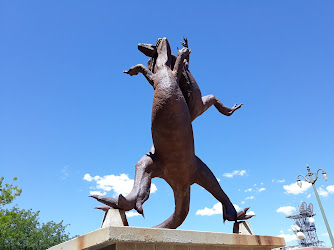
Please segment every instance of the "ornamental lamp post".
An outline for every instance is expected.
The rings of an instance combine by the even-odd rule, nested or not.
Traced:
[[[302,175],[298,175],[297,180],[297,184],[301,189],[302,185],[302,182],[299,177],[301,177],[300,176],[304,178],[306,182],[312,184],[313,189],[317,199],[322,215],[327,229],[332,245],[332,246],[334,250],[334,241],[333,236],[326,217],[323,207],[318,194],[317,190],[315,186],[315,182],[317,181],[318,177],[318,172],[321,170],[322,170],[322,175],[323,177],[327,182],[328,178],[326,173],[323,169],[318,169],[316,173],[311,173],[309,165],[307,165],[308,174],[306,176]]]

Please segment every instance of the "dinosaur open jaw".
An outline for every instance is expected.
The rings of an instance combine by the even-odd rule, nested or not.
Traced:
[[[157,50],[155,45],[149,44],[142,43],[138,44],[138,50],[142,52],[144,54],[149,57],[152,57],[153,58],[157,56]]]
[[[160,42],[157,47],[157,54],[158,54],[156,63],[157,67],[161,67],[165,65],[169,67],[171,67],[171,49],[168,41],[167,38],[162,38]]]

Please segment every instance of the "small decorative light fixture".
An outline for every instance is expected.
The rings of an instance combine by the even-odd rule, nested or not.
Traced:
[[[328,177],[325,171],[323,171],[322,174],[323,177],[327,182],[328,178]]]
[[[305,236],[303,232],[299,232],[295,235],[297,235],[297,238],[303,240],[301,239],[305,239]]]
[[[300,187],[302,187],[302,182],[300,181],[300,177],[302,177],[305,181],[306,182],[312,184],[313,189],[316,197],[322,214],[327,230],[329,236],[332,244],[333,250],[334,248],[334,238],[327,220],[324,210],[322,206],[318,192],[316,188],[315,183],[317,180],[319,171],[322,171],[322,175],[325,180],[327,181],[328,178],[326,173],[323,168],[318,169],[316,173],[312,173],[309,166],[308,165],[306,166],[308,173],[308,174],[304,176],[305,175],[298,175],[297,178],[297,185]],[[298,237],[298,235],[296,236],[300,239],[303,239],[301,234]],[[310,224],[312,222],[311,217],[309,220]]]
[[[300,231],[300,227],[297,225],[292,225],[291,228],[294,232],[296,232]]]

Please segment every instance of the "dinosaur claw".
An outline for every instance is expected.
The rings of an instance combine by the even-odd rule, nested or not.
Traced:
[[[117,201],[117,205],[121,208],[125,210],[129,210],[132,208],[128,209],[131,205],[127,200],[122,194],[120,194]]]
[[[100,195],[91,195],[88,197],[91,197],[98,200],[100,197]]]
[[[142,206],[142,204],[138,203],[137,203],[135,207],[135,210],[140,214],[144,217],[142,218],[145,218]]]
[[[116,199],[103,196],[97,195],[91,195],[88,197],[91,197],[104,204],[108,206],[116,209],[120,207],[117,206],[117,201]]]
[[[107,212],[111,207],[107,205],[103,205],[105,206],[98,206],[93,208],[95,209],[99,209],[105,212]]]
[[[226,214],[225,216],[226,212],[225,206],[223,206],[223,222],[225,225],[226,218]]]
[[[242,219],[245,220],[252,218],[252,217],[256,215],[244,215],[246,216]]]
[[[237,220],[246,220],[251,218],[255,215],[247,215],[246,213],[249,209],[249,207],[248,207],[243,210],[239,212],[238,212],[237,216]]]
[[[188,48],[188,42],[187,38],[183,37],[183,41],[181,41],[181,43],[184,47]]]

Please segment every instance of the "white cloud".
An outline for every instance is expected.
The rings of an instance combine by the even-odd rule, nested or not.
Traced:
[[[246,170],[236,170],[231,173],[224,173],[223,176],[226,177],[231,178],[236,175],[242,176],[246,174]]]
[[[242,201],[241,204],[245,204],[245,201]]]
[[[321,186],[318,190],[319,195],[326,197],[327,196],[330,194],[334,194],[334,185],[330,185],[326,187],[326,190],[324,190]]]
[[[196,215],[206,216],[210,216],[218,214],[222,214],[222,205],[219,201],[218,203],[214,204],[212,208],[208,208],[206,207],[203,209],[201,209],[197,210]],[[238,211],[241,209],[238,205],[234,204],[235,209]]]
[[[155,193],[157,190],[157,188],[155,184],[151,183],[150,192],[151,193]]]
[[[324,197],[328,196],[329,193],[321,187],[319,187],[318,190],[318,192],[320,196],[324,196]]]
[[[277,236],[279,237],[283,237],[284,238],[286,242],[290,242],[296,240],[297,240],[297,239],[296,235],[286,234],[281,234]]]
[[[250,197],[246,197],[245,199],[254,199],[256,197],[252,196],[248,196]]]
[[[62,170],[61,169],[62,175],[62,179],[64,180],[68,178],[69,177],[69,173],[68,166],[64,166]]]
[[[96,189],[100,189],[104,191],[113,191],[113,195],[117,197],[120,193],[121,194],[125,196],[130,193],[131,190],[133,186],[134,180],[129,178],[127,174],[122,174],[118,176],[113,175],[97,176],[92,177],[90,174],[85,174],[83,178],[85,180],[90,182],[95,181],[96,183]],[[157,189],[156,185],[152,183],[150,192],[153,193],[157,191]]]
[[[126,217],[130,218],[131,217],[140,216],[140,214],[136,212],[132,211],[128,211],[130,212],[126,212]]]
[[[99,195],[103,196],[107,194],[106,192],[101,193],[101,191],[90,191],[90,195]]]
[[[90,176],[91,175],[87,173],[87,174],[84,175],[83,180],[85,180],[90,182],[94,179]]]
[[[265,183],[262,182],[259,184],[263,185]]]
[[[155,184],[151,183],[150,193],[155,193],[157,190],[157,188]]]
[[[280,233],[283,234],[285,232],[282,230],[280,230]]]
[[[264,187],[260,188],[255,189],[257,190],[254,189],[253,191],[253,188],[249,188],[243,191],[245,192],[249,192],[256,191],[261,192],[266,190],[266,188],[262,188]]]
[[[283,187],[286,191],[286,193],[290,193],[295,195],[303,193],[309,189],[309,188],[313,185],[305,181],[301,181],[302,185],[302,187],[299,187],[296,182],[293,183],[289,185],[284,185]]]
[[[311,194],[309,194],[308,193],[307,198],[310,198],[311,196]]]
[[[327,186],[326,189],[328,192],[328,193],[333,194],[334,194],[334,185],[329,185],[331,186]]]
[[[238,205],[234,204],[232,205],[235,207],[236,211],[240,211],[241,209]]]
[[[253,211],[249,211],[245,214],[250,215],[255,215],[255,212]]]
[[[291,206],[283,206],[285,207],[281,207],[276,210],[276,212],[285,214],[287,216],[292,215],[296,210],[296,208]]]
[[[279,180],[273,179],[272,182],[280,183],[284,183],[285,181],[285,179]]]
[[[328,238],[329,234],[327,232],[325,233],[320,234],[323,236],[327,236]]]
[[[212,208],[208,208],[206,207],[203,209],[201,209],[197,210],[196,215],[207,216],[211,216],[217,214],[222,214],[222,204],[218,202],[218,203],[215,204]]]

